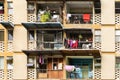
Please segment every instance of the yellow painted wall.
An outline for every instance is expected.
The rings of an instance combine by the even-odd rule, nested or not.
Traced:
[[[27,48],[27,30],[22,26],[15,26],[14,29],[14,40],[13,38],[14,44],[14,51],[20,51],[28,49]]]
[[[114,26],[102,26],[101,31],[101,41],[102,39],[101,44],[102,42],[101,47],[101,51],[106,52],[114,52],[115,50],[115,30]]]
[[[25,80],[27,79],[27,65],[26,67],[27,63],[27,56],[26,55],[21,53],[19,54],[20,53],[15,53],[13,56],[13,63],[14,61],[13,65],[14,67],[13,71],[14,75],[13,73],[13,79],[15,80],[19,79],[18,80],[22,79]]]
[[[101,67],[101,79],[113,79],[114,80],[115,78],[115,53],[102,53],[102,57],[101,60],[102,58]]]
[[[115,0],[101,0],[101,23],[104,24],[115,24]]]
[[[27,22],[27,4],[26,0],[13,0],[13,6],[14,12],[13,10],[14,19],[14,23],[17,24],[21,24],[21,22]]]

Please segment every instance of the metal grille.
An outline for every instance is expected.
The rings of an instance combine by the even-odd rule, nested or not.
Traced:
[[[8,41],[8,49],[6,49],[10,52],[13,51],[13,41]]]
[[[4,52],[5,48],[4,43],[4,41],[0,41],[0,52]]]
[[[0,79],[4,79],[4,69],[0,69]]]
[[[28,79],[36,79],[36,73],[35,69],[28,69]]]
[[[95,42],[95,44],[94,48],[97,49],[101,49],[101,42]]]
[[[7,80],[13,80],[13,69],[8,69],[7,72]]]
[[[4,14],[0,14],[0,22],[4,21]]]
[[[116,42],[115,45],[115,51],[120,52],[120,42]]]
[[[101,14],[95,14],[95,18],[94,23],[97,24],[101,24]]]
[[[8,15],[8,22],[14,23],[13,20],[13,15]]]
[[[115,14],[115,24],[120,24],[120,14]]]
[[[94,76],[95,79],[101,79],[101,69],[95,69]]]
[[[30,22],[36,22],[36,15],[34,14],[28,14],[27,17],[27,21]]]

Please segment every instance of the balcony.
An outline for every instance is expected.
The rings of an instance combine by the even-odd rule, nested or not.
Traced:
[[[93,19],[92,14],[67,14],[67,24],[92,24],[93,23]]]
[[[28,9],[27,8],[28,16],[28,22],[62,22],[62,14],[61,16],[62,10],[61,5],[62,5],[61,1],[55,2],[57,1],[49,1],[51,2],[47,1],[49,2],[43,1],[37,1],[37,3],[33,2],[28,2],[28,7],[27,5]]]
[[[65,48],[70,49],[93,49],[92,43],[94,43],[90,40],[89,42],[88,40],[86,41],[72,40],[66,40],[65,43]]]

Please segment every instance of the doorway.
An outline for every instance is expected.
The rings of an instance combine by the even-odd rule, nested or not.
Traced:
[[[93,71],[92,73],[93,69],[93,59],[91,58],[68,58],[68,62],[70,66],[71,65],[75,66],[75,69],[73,73],[74,73],[74,75],[72,74],[73,75],[68,77],[73,78],[87,79],[92,79],[93,77]],[[76,73],[76,70],[79,66],[80,70],[80,73]],[[76,77],[76,74],[79,74],[80,77]]]

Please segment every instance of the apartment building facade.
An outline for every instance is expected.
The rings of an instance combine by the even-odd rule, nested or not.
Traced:
[[[0,79],[3,80],[18,80],[16,79],[25,80],[50,79],[120,79],[120,21],[120,0],[62,0],[6,0],[0,0]],[[76,72],[78,66],[81,71]],[[78,76],[77,74],[81,74]]]

